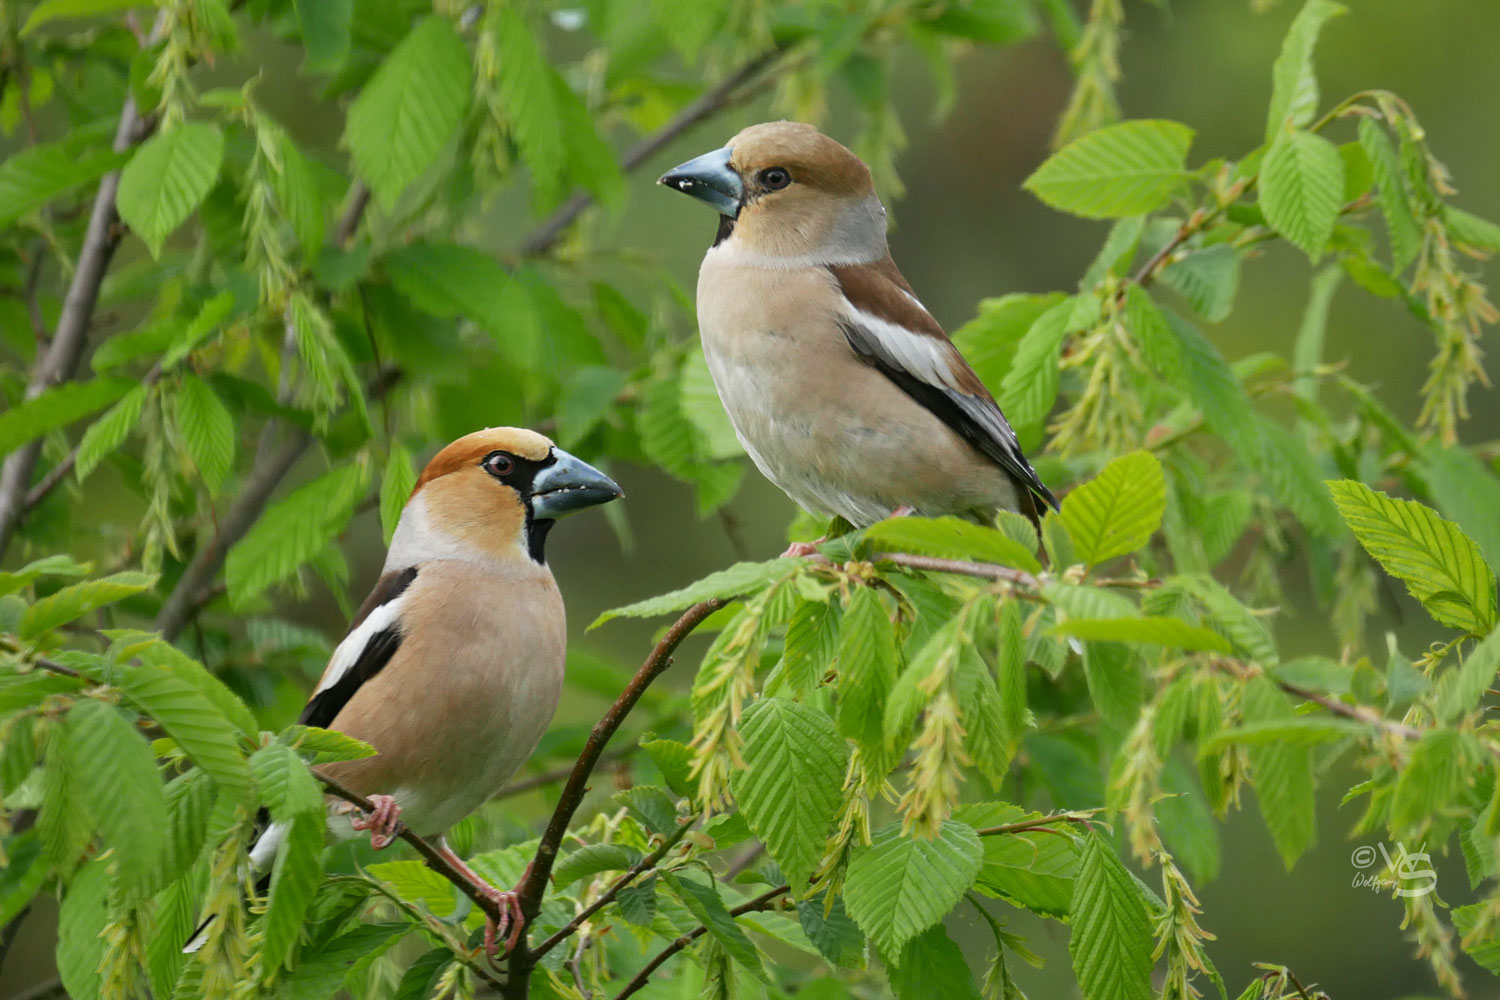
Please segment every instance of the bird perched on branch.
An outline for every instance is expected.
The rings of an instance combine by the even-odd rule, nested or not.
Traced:
[[[367,829],[377,851],[395,840],[401,821],[422,836],[438,836],[494,795],[534,750],[555,712],[563,678],[566,636],[563,600],[544,558],[544,544],[556,519],[622,496],[612,479],[528,429],[492,428],[466,435],[444,448],[426,465],[401,515],[378,583],[359,609],[299,719],[302,724],[337,730],[375,746],[376,756],[324,765],[317,769],[371,800],[374,812],[329,824],[336,834]],[[523,928],[515,891],[489,888],[503,918],[486,924],[485,947],[493,956],[502,937],[511,949]],[[272,823],[252,847],[251,860],[258,871],[268,870],[286,830]],[[480,886],[488,884],[440,841],[446,859]],[[346,814],[348,805],[339,801],[329,812]]]
[[[719,149],[690,160],[661,177],[659,182],[702,200],[721,213],[717,234],[699,269],[697,315],[708,367],[739,438],[760,471],[808,511],[837,514],[861,528],[896,513],[955,514],[991,519],[999,507],[1036,517],[1056,501],[1031,467],[994,398],[910,288],[888,253],[885,213],[866,165],[851,151],[806,123],[778,122],[747,127]]]

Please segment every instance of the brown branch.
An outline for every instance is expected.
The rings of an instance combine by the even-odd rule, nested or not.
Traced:
[[[57,384],[74,378],[85,347],[101,284],[124,231],[116,209],[120,170],[108,172],[100,181],[74,271],[51,342],[34,369],[23,398],[31,400]],[[4,553],[25,510],[24,501],[43,442],[36,438],[9,454],[0,468],[0,558]],[[139,115],[134,96],[126,96],[112,145],[114,152],[122,153],[149,137],[155,126],[155,119]],[[166,20],[159,14],[153,38],[163,29]]]
[[[661,638],[617,699],[593,727],[583,750],[573,767],[525,877],[517,889],[524,918],[528,926],[536,917],[563,838],[588,789],[588,782],[609,741],[651,683],[672,664],[671,656],[679,644],[704,620],[729,602],[719,597],[694,604],[685,611]],[[524,938],[510,957],[510,975],[504,997],[520,1000],[528,995],[530,973],[536,962],[536,956]]]
[[[877,552],[869,558],[874,562],[887,562],[915,569],[952,573],[1012,583],[1035,590],[1041,588],[1041,583],[1032,573],[991,563],[957,560],[904,553]]]
[[[355,235],[371,199],[371,190],[361,181],[356,181],[352,188],[348,206],[337,228],[335,237],[336,245],[341,249],[345,248]]]
[[[1272,677],[1274,683],[1283,691],[1297,698],[1317,704],[1334,714],[1362,723],[1410,741],[1419,740],[1423,734],[1421,730],[1386,718],[1366,706],[1348,704],[1330,696]]]
[[[1091,819],[1102,809],[1090,809],[1055,814],[1035,819],[1000,825],[974,831],[980,836],[987,836],[1026,832],[1053,832],[1046,827],[1054,824],[1065,823],[1075,823],[1089,827]]]
[[[681,841],[691,824],[685,822],[656,848],[632,866],[609,886],[595,901],[578,912],[568,923],[531,951],[531,959],[538,959],[575,932],[592,915],[615,900],[621,890],[627,887],[644,872],[657,866],[675,845]]]
[[[414,833],[403,823],[398,822],[396,835],[416,849],[428,866],[456,886],[491,919],[499,919],[500,911],[498,905],[486,895],[485,887],[476,883],[446,860],[440,850],[429,841]],[[336,780],[320,773],[319,778],[327,792],[367,812],[373,811],[374,806],[368,799],[346,787]]]
[[[652,973],[674,955],[708,932],[706,926],[700,925],[690,932],[675,939],[648,962],[613,999],[624,1000],[646,985]],[[730,916],[737,917],[749,912],[768,909],[779,897],[789,891],[789,885],[783,884],[747,902],[729,910]]]
[[[649,158],[706,118],[741,99],[735,92],[754,78],[776,58],[782,50],[774,47],[751,59],[717,85],[687,105],[675,116],[658,130],[629,149],[621,158],[621,170],[626,173],[632,172]],[[524,255],[537,255],[550,250],[568,227],[597,200],[593,194],[581,191],[575,194],[521,242],[520,253]]]

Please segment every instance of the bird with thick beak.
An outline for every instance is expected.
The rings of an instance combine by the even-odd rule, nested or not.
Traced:
[[[535,749],[557,707],[563,679],[566,639],[564,603],[543,555],[546,538],[558,518],[618,499],[622,491],[609,477],[528,429],[491,428],[464,436],[439,451],[422,472],[400,516],[379,581],[359,609],[298,720],[303,724],[336,730],[373,745],[376,756],[320,766],[318,770],[372,801],[372,815],[351,815],[346,804],[330,800],[330,828],[337,836],[367,829],[377,851],[395,840],[399,819],[420,835],[437,837],[493,796]],[[503,918],[486,922],[484,947],[493,957],[502,939],[509,951],[523,930],[516,891],[491,887],[439,839],[446,860],[489,891]],[[287,831],[285,824],[271,823],[250,850],[254,869],[268,872]],[[204,940],[201,927],[188,948],[192,950]]]
[[[1055,501],[1027,460],[995,400],[900,274],[888,251],[886,216],[867,167],[854,153],[808,124],[778,122],[752,126],[735,135],[725,147],[692,159],[662,176],[659,182],[705,202],[721,213],[716,238],[701,264],[697,289],[697,313],[707,365],[739,438],[759,469],[803,508],[865,526],[897,513],[956,514],[991,521],[997,508],[1019,511],[1036,520]]]

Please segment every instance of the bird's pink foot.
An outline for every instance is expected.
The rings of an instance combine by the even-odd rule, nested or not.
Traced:
[[[889,517],[896,518],[911,516],[915,514],[915,508],[907,504],[902,504],[893,510]]]
[[[492,961],[500,954],[509,954],[519,942],[525,926],[525,920],[520,901],[521,895],[531,876],[532,869],[529,863],[520,880],[513,889],[503,890],[497,889],[465,863],[444,840],[439,840],[439,851],[445,860],[468,879],[486,899],[495,904],[499,916],[487,916],[483,940],[484,952]],[[500,946],[503,941],[503,952]]]
[[[818,546],[827,541],[826,535],[811,542],[794,542],[782,553],[781,558],[800,558],[818,554]]]
[[[371,845],[374,850],[381,850],[390,845],[396,838],[400,831],[401,825],[400,819],[401,809],[395,799],[388,795],[379,794],[370,796],[371,804],[375,807],[368,814],[351,819],[351,828],[360,831],[369,830],[371,834]]]

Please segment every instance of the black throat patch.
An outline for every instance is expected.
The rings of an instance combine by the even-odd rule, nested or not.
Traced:
[[[713,242],[711,247],[717,247],[733,233],[736,219],[721,214],[719,217],[718,228]]]

